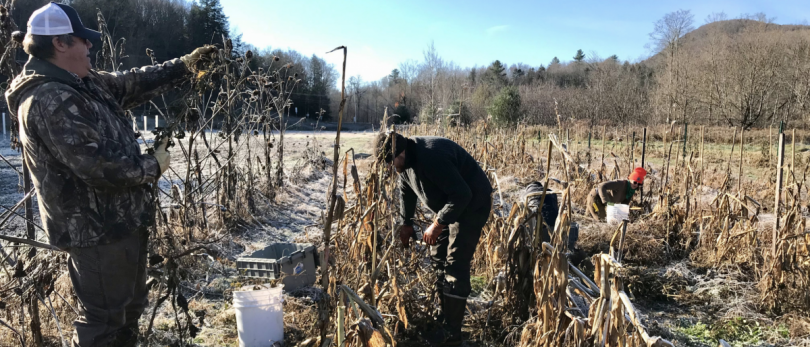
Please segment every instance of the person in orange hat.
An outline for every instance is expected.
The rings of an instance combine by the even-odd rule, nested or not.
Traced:
[[[629,176],[627,180],[616,180],[603,183],[594,188],[588,197],[587,206],[587,210],[591,216],[599,220],[605,220],[606,216],[606,205],[612,205],[617,203],[624,204],[629,204],[636,190],[642,187],[644,179],[647,174],[645,168],[637,167]]]

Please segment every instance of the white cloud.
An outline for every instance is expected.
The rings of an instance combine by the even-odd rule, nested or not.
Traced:
[[[488,36],[492,36],[498,33],[506,31],[508,29],[508,25],[497,25],[499,26],[494,26],[487,29],[486,28],[486,32]]]

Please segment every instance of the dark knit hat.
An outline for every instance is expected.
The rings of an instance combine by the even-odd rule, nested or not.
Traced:
[[[379,160],[383,160],[387,163],[392,162],[394,157],[396,157],[404,151],[407,145],[407,138],[395,132],[379,132],[375,141],[375,157]],[[395,144],[393,154],[392,151],[392,143]]]

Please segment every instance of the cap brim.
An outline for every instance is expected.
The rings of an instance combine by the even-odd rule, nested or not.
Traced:
[[[99,40],[101,36],[100,32],[84,28],[84,30],[77,32],[72,33],[71,35],[81,38],[89,40]]]

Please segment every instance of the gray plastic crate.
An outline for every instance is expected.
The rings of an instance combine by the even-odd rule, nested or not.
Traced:
[[[315,246],[309,244],[275,243],[246,257],[237,258],[237,269],[243,271],[246,277],[278,279],[282,273],[286,274],[282,279],[285,292],[314,284],[316,280],[316,268],[319,262]]]

